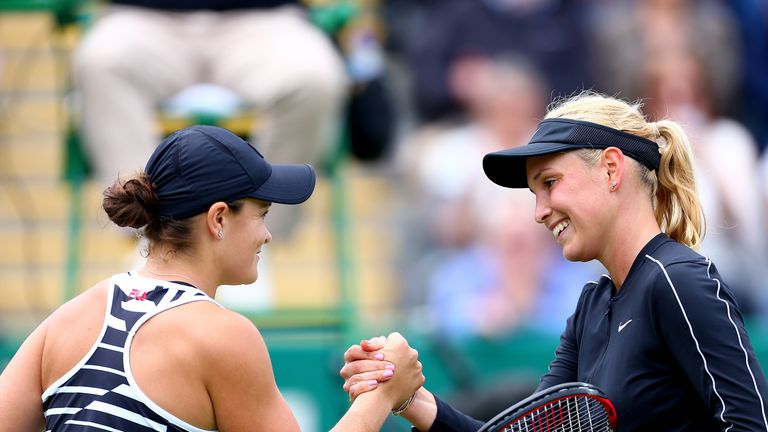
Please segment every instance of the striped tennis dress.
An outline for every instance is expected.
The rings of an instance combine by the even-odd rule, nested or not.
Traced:
[[[46,431],[56,432],[137,431],[180,431],[209,432],[182,421],[153,403],[139,388],[131,372],[129,352],[132,340],[140,326],[154,316],[173,307],[196,301],[215,301],[192,285],[145,278],[129,272],[113,276],[110,280],[105,321],[97,340],[88,353],[68,372],[49,387],[42,395]]]

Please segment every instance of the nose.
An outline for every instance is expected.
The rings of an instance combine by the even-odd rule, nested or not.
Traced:
[[[272,240],[272,236],[270,231],[268,230],[270,229],[266,229],[266,234],[264,244],[267,244],[271,242]]]
[[[544,198],[537,196],[536,199],[535,215],[535,219],[537,223],[544,224],[547,218],[551,215],[552,211],[548,203]]]

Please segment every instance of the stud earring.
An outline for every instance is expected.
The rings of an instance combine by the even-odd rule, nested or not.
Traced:
[[[222,229],[218,229],[218,232],[217,233],[218,239],[222,239],[223,237],[223,233]]]
[[[615,190],[615,189],[617,185],[615,182],[611,184],[610,187],[611,191]]]

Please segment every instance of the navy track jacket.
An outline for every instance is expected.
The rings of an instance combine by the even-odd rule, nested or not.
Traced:
[[[542,378],[538,390],[562,383],[574,381],[588,382],[602,389],[617,408],[619,432],[658,431],[700,432],[705,431],[768,431],[768,383],[755,355],[733,294],[723,282],[711,261],[660,233],[644,247],[633,264],[623,286],[618,294],[608,275],[585,285],[575,312],[569,319],[548,372]],[[482,423],[460,413],[438,399],[438,414],[430,432],[476,431]]]

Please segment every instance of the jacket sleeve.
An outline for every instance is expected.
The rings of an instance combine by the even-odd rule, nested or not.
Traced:
[[[714,420],[725,430],[729,432],[767,430],[766,407],[768,400],[768,385],[745,329],[741,313],[731,291],[725,285],[711,262],[702,260],[701,262],[683,262],[664,266],[657,261],[661,271],[655,281],[651,299],[655,325],[660,336],[683,372],[706,404]]]
[[[550,364],[547,372],[542,377],[539,385],[535,391],[540,391],[559,384],[576,381],[578,372],[579,340],[580,315],[585,297],[585,293],[589,283],[582,291],[576,310],[567,320],[565,329],[561,335],[559,345],[555,352],[555,358]]]
[[[437,407],[437,414],[434,423],[428,432],[475,432],[482,427],[484,423],[478,420],[464,414],[455,409],[437,397],[435,396]],[[417,428],[412,428],[412,431],[419,432]]]

